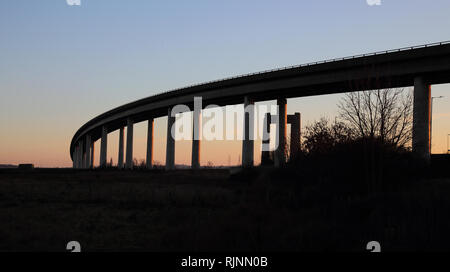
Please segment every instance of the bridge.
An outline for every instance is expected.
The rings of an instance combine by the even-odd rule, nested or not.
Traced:
[[[94,118],[78,129],[71,142],[70,153],[74,168],[92,168],[94,164],[94,142],[101,138],[100,151],[100,166],[105,167],[107,163],[107,146],[108,134],[119,129],[119,154],[118,167],[131,169],[133,165],[133,124],[148,121],[147,167],[151,168],[153,164],[153,147],[154,119],[168,115],[168,126],[166,156],[166,169],[175,169],[175,140],[170,132],[171,128],[175,121],[175,117],[171,116],[171,110],[175,105],[183,104],[193,109],[195,97],[202,97],[205,104],[212,104],[220,106],[240,104],[249,105],[261,101],[276,100],[279,108],[279,123],[277,131],[280,138],[280,143],[284,143],[286,138],[286,126],[288,119],[286,115],[286,99],[290,98],[370,90],[414,86],[413,135],[412,147],[415,154],[426,161],[430,161],[430,127],[431,85],[436,84],[450,83],[450,41],[360,55],[311,63],[234,77],[181,88],[145,98],[113,109]],[[242,166],[253,166],[253,140],[245,138],[243,141]],[[200,140],[192,140],[192,169],[200,168]],[[276,158],[281,166],[285,160],[285,144],[280,144],[276,152]],[[249,118],[243,118],[244,135],[248,135],[253,128]],[[126,151],[124,163],[124,130],[127,126]],[[201,112],[194,112],[193,123],[198,122]]]

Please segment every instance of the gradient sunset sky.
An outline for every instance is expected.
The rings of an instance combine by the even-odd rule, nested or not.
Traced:
[[[441,41],[450,40],[450,0],[382,0],[381,6],[369,6],[365,0],[339,0],[290,1],[240,0],[214,1],[210,0],[172,1],[81,0],[81,6],[68,6],[65,0],[1,0],[0,5],[0,164],[32,163],[40,167],[67,167],[72,165],[69,153],[70,142],[77,129],[95,116],[120,105],[164,91],[189,85],[236,75],[321,60]],[[450,132],[450,85],[431,86],[433,96],[447,96],[434,102],[433,129],[433,153],[444,153],[447,148],[447,136]],[[337,103],[343,95],[329,95],[288,100],[288,113],[301,112],[303,126],[322,117],[333,119],[337,112]],[[217,165],[237,164],[241,149],[241,142],[204,142],[202,146],[202,165],[210,161]],[[165,118],[156,119],[155,161],[165,162]],[[134,156],[139,160],[145,158],[146,124],[140,123],[135,126]],[[190,163],[190,142],[179,142],[176,146],[176,163]],[[115,131],[108,140],[108,157],[116,163],[118,137]],[[97,161],[99,147],[97,143]]]

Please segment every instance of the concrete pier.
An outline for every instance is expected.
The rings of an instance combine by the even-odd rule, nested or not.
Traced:
[[[262,146],[268,148],[270,145],[270,138],[271,124],[272,122],[270,113],[266,113],[264,116],[263,130],[262,141]],[[270,152],[271,151],[262,149],[261,160],[261,164],[265,164],[270,161]]]
[[[118,158],[118,169],[123,169],[124,167],[124,129],[122,126],[119,130],[119,141]]]
[[[247,95],[244,99],[244,123],[243,134],[244,140],[243,138],[242,153],[242,167],[246,168],[254,166],[254,108],[254,104]]]
[[[82,169],[83,169],[85,157],[84,154],[85,156],[84,150],[83,141],[80,141],[79,145],[80,145],[79,147],[80,151],[80,155],[79,168]]]
[[[76,152],[75,150],[72,154],[73,166],[74,169],[76,169],[76,158],[75,160],[76,156]]]
[[[175,140],[172,136],[172,128],[175,122],[175,117],[171,115],[171,108],[169,108],[168,111],[167,133],[166,157],[166,162],[165,169],[168,170],[174,170],[175,168]]]
[[[78,145],[78,168],[80,169],[82,168],[83,156],[83,151],[82,142],[79,142]]]
[[[91,140],[91,144],[90,153],[91,151],[90,160],[91,158],[90,165],[90,169],[93,169],[94,167],[94,162],[95,146],[95,142]]]
[[[287,100],[284,98],[281,98],[277,99],[278,108],[279,112],[278,111],[279,123],[277,132],[278,134],[278,147],[275,152],[274,163],[275,167],[280,168],[278,167],[283,167],[286,163],[286,138],[287,116]]]
[[[79,147],[75,146],[74,151],[73,160],[73,164],[75,169],[78,169],[78,148]]]
[[[81,148],[81,144],[79,141],[78,146],[78,159],[77,166],[78,164],[77,168],[80,169],[81,169],[81,167],[83,159],[83,150]]]
[[[413,121],[412,143],[413,153],[418,157],[429,163],[431,155],[430,154],[430,138],[431,130],[430,132],[431,104],[431,87],[427,83],[423,77],[416,77],[414,81],[414,98]]]
[[[91,158],[90,159],[91,153],[90,149],[91,147],[91,137],[90,135],[86,135],[85,146],[85,163],[83,167],[86,169],[88,169],[90,168]]]
[[[81,156],[80,163],[80,168],[83,169],[85,168],[86,156],[84,148],[84,141],[80,141],[79,146],[80,144],[80,152]]]
[[[286,121],[290,124],[291,128],[290,141],[290,159],[291,161],[298,157],[298,155],[300,151],[300,146],[301,126],[301,117],[300,113],[296,113],[293,115],[289,115]]]
[[[152,169],[153,165],[153,147],[154,127],[154,119],[152,118],[151,117],[148,121],[148,125],[147,144],[146,165],[147,170],[148,169]]]
[[[107,165],[107,143],[108,131],[106,126],[103,126],[102,129],[101,143],[100,154],[100,167],[105,168]]]
[[[200,167],[200,148],[202,133],[201,135],[202,119],[201,114],[202,110],[200,104],[200,108],[194,107],[193,116],[193,131],[192,148],[192,152],[191,165],[192,169],[199,169]]]
[[[78,146],[76,143],[74,150],[73,160],[74,168],[77,169],[78,169]]]
[[[126,155],[126,168],[129,169],[133,169],[133,133],[134,123],[132,119],[128,118],[127,123],[127,136]]]

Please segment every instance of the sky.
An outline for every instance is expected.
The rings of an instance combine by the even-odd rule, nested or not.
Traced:
[[[63,0],[1,0],[0,5],[0,164],[34,163],[37,167],[68,167],[72,165],[69,153],[70,140],[78,128],[99,114],[126,103],[165,91],[207,81],[253,72],[321,60],[435,42],[450,40],[449,0],[382,0],[380,6],[369,6],[365,0],[326,0],[302,1],[232,0],[222,1],[200,0],[185,1],[115,0],[81,0],[81,6],[70,6]],[[432,86],[432,96],[447,96],[435,101],[433,120],[433,153],[442,153],[447,151],[447,136],[450,132],[450,85]],[[337,113],[337,104],[342,94],[288,100],[288,112],[302,112],[303,126],[322,117],[333,118]],[[211,162],[217,165],[236,164],[239,159],[241,146],[239,141],[229,142],[205,142],[202,146],[201,164]],[[159,118],[155,124],[155,160],[163,164],[165,160],[165,118]],[[136,124],[134,135],[134,155],[138,160],[145,159],[146,123]],[[176,163],[190,163],[190,142],[176,142]],[[108,157],[117,162],[118,132],[113,132],[108,140]]]

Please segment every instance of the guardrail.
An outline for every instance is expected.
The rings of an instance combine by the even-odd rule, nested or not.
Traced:
[[[405,51],[417,49],[444,45],[446,44],[450,44],[450,41],[442,41],[444,42],[439,42],[408,47],[376,52],[372,53],[362,54],[350,56],[339,58],[330,59],[321,61],[313,62],[297,65],[289,66],[278,68],[270,69],[257,72],[249,73],[237,76],[226,77],[221,79],[209,81],[197,84],[194,84],[183,87],[161,92],[157,94],[167,93],[184,89],[215,83],[221,82],[233,79],[242,78],[250,76],[263,74],[272,72],[281,71],[298,68],[306,67],[315,65],[329,63],[346,60],[353,59],[361,58],[371,56]]]

